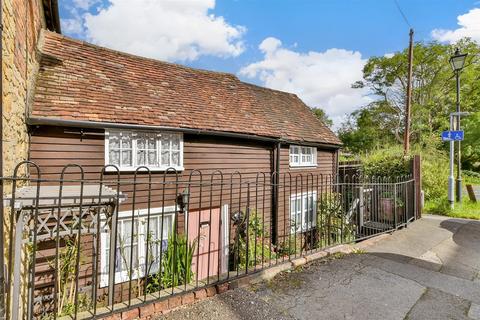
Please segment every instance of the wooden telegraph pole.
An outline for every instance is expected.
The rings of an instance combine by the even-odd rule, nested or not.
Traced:
[[[412,28],[410,28],[409,36],[408,67],[407,91],[406,97],[405,120],[404,144],[404,151],[405,155],[409,153],[410,147],[410,121],[412,88],[412,83],[413,61],[413,38],[414,32]]]

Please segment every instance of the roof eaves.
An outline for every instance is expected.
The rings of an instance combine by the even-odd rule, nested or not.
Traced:
[[[208,135],[214,135],[228,137],[233,137],[256,140],[259,140],[271,142],[278,142],[281,138],[270,136],[263,136],[243,133],[202,129],[195,128],[175,127],[148,125],[131,124],[123,123],[118,123],[95,121],[73,120],[62,119],[60,118],[38,117],[30,116],[27,120],[27,124],[31,126],[41,125],[45,125],[67,127],[90,128],[103,129],[123,128],[124,129],[153,130],[160,130],[181,132],[193,134]]]
[[[37,117],[30,116],[27,120],[27,124],[31,126],[46,125],[50,126],[73,127],[99,129],[109,129],[118,128],[144,130],[157,130],[174,131],[192,134],[203,135],[212,135],[261,141],[268,142],[280,142],[286,144],[301,144],[307,146],[314,146],[323,147],[331,149],[337,149],[341,148],[341,144],[310,141],[304,141],[288,139],[284,139],[280,137],[254,135],[250,134],[233,132],[208,130],[204,129],[157,126],[132,124],[116,123],[94,121],[68,120],[59,118]]]

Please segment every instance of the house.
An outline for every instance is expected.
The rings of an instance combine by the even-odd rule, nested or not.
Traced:
[[[7,259],[1,262],[0,284],[6,284],[5,319],[47,319],[66,316],[97,319],[103,317],[128,319],[150,317],[155,310],[175,307],[224,288],[229,280],[338,244],[361,240],[403,226],[420,215],[421,184],[419,158],[414,163],[414,178],[355,181],[349,178],[337,179],[339,140],[296,95],[245,83],[230,74],[201,70],[126,54],[61,36],[56,0],[7,1],[3,1],[5,16],[3,65],[2,120],[3,149],[1,162],[3,197],[0,207]]]
[[[162,268],[159,259],[168,245],[168,238],[171,233],[185,234],[188,242],[198,241],[192,260],[195,284],[240,268],[232,246],[240,228],[237,220],[259,219],[262,226],[262,265],[269,259],[263,249],[277,248],[294,234],[308,231],[314,223],[311,216],[319,192],[306,176],[332,178],[336,172],[340,141],[310,110],[296,95],[244,83],[234,75],[195,69],[122,53],[61,36],[56,0],[27,2],[6,1],[7,11],[4,34],[4,49],[12,54],[5,55],[3,115],[3,149],[10,152],[2,152],[3,176],[13,175],[15,164],[28,159],[39,166],[40,173],[30,166],[30,178],[40,178],[42,186],[37,195],[34,179],[19,191],[25,198],[11,206],[25,206],[25,221],[32,216],[36,196],[40,196],[37,229],[28,231],[29,236],[21,241],[7,238],[6,245],[13,245],[13,255],[7,262],[8,284],[13,286],[12,296],[26,295],[26,305],[18,305],[18,301],[7,298],[9,317],[18,318],[25,314],[41,315],[60,308],[55,300],[58,277],[59,259],[69,259],[62,253],[79,224],[81,230],[75,241],[83,260],[76,271],[79,282],[74,289],[84,295],[85,290],[98,299],[107,295],[110,303],[131,298],[131,280],[139,281]],[[17,278],[29,272],[18,257],[30,249],[24,245],[33,239],[37,241],[30,264],[33,269],[33,280],[21,281]],[[150,271],[133,273],[132,264],[138,269],[147,264],[148,249],[153,260]],[[12,222],[11,228],[22,230],[28,226],[16,224],[24,218]],[[28,24],[23,24],[22,12],[28,12]],[[5,195],[11,193],[12,184],[5,184]],[[34,289],[33,295],[27,294],[29,287]],[[149,235],[155,243],[149,246]],[[120,184],[113,183],[118,176]]]
[[[145,217],[148,213],[156,236],[165,242],[174,224],[194,240],[208,232],[207,243],[213,242],[214,257],[198,258],[196,276],[201,279],[228,271],[228,229],[221,229],[222,221],[230,221],[233,212],[241,212],[250,199],[249,207],[260,213],[271,242],[277,242],[291,234],[290,218],[297,216],[306,221],[316,202],[317,191],[308,188],[309,180],[297,181],[296,186],[278,188],[280,179],[295,179],[301,175],[332,177],[336,172],[340,141],[331,130],[318,120],[306,105],[295,95],[242,82],[235,75],[196,69],[136,56],[100,47],[45,30],[42,35],[40,68],[31,110],[27,122],[31,131],[29,159],[39,165],[43,179],[59,179],[63,167],[71,163],[82,165],[86,180],[99,180],[103,166],[115,164],[119,171],[109,166],[104,175],[111,179],[118,176],[131,183],[122,183],[118,188],[127,198],[118,208],[118,234],[120,238],[129,234],[134,221],[136,233],[144,234]],[[107,286],[108,244],[107,236],[101,236],[101,266],[104,274],[100,286]],[[132,248],[136,256],[144,255],[146,236],[141,236]],[[219,183],[205,187],[201,196],[199,185],[185,185],[188,179],[199,182],[200,177],[205,184],[213,179]],[[189,195],[188,211],[178,207],[178,196],[187,191]],[[117,264],[116,282],[128,281],[129,275]],[[147,184],[145,171],[134,174],[138,166],[148,167],[154,184]],[[79,179],[79,171],[71,170],[65,173],[65,179]],[[171,187],[167,186],[168,181],[178,181]],[[247,183],[251,181],[251,190],[247,190]],[[300,205],[308,202],[310,207]]]

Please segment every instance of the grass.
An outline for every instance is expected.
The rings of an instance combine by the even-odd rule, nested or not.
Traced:
[[[480,220],[480,202],[472,202],[469,197],[466,188],[464,188],[463,193],[463,198],[461,204],[455,203],[454,208],[455,209],[451,209],[448,202],[446,198],[442,198],[433,200],[426,201],[424,209],[424,212],[434,214],[443,215],[451,217],[462,218],[475,219]],[[467,176],[464,179],[464,185],[469,184],[480,186],[480,178]]]

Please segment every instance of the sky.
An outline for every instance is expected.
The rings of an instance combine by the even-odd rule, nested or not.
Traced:
[[[351,85],[362,78],[362,69],[369,57],[389,55],[402,50],[408,45],[408,32],[410,27],[414,28],[416,41],[439,41],[445,43],[454,43],[463,37],[469,37],[480,43],[480,1],[476,0],[59,0],[62,34],[99,45],[134,54],[209,70],[233,73],[242,80],[275,89],[295,93],[310,107],[321,107],[334,122],[334,128],[338,128],[350,113],[371,102],[373,98],[366,89],[352,89]]]

